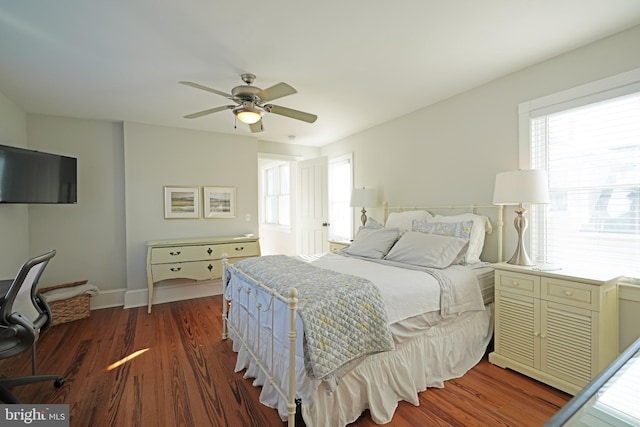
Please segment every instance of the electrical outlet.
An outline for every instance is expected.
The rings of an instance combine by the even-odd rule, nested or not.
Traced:
[[[245,220],[246,222],[250,222],[251,220],[251,215],[247,213],[245,216]]]

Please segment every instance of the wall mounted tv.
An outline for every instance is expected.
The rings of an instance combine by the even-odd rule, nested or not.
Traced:
[[[10,146],[0,145],[0,203],[59,204],[72,204],[77,202],[77,158],[70,157],[36,151]]]

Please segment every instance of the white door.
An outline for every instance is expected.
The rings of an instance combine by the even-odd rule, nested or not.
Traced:
[[[298,228],[297,235],[298,254],[311,254],[328,252],[328,191],[327,187],[328,175],[328,162],[326,157],[319,158],[298,162],[297,171]]]

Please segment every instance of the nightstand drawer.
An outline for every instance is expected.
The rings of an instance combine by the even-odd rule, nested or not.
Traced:
[[[535,296],[539,296],[540,277],[513,272],[501,271],[496,271],[496,287],[501,290],[518,293],[522,295]]]
[[[332,252],[337,252],[349,246],[350,244],[349,242],[329,241],[329,251]]]
[[[553,301],[589,309],[596,309],[598,306],[598,288],[584,284],[575,282],[549,278],[542,278],[541,287],[541,298],[549,301]]]

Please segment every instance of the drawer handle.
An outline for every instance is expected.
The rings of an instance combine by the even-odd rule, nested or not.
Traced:
[[[210,256],[212,254],[213,250],[210,248],[208,248],[207,252]]]
[[[170,255],[175,256],[177,256],[181,254],[181,251],[176,251],[178,252],[170,252]]]
[[[564,291],[564,294],[567,296],[573,296],[573,292],[569,291]]]
[[[513,286],[517,287],[519,286],[519,282],[513,281],[512,284]]]
[[[238,251],[243,251],[244,249],[244,247],[236,247],[235,250]]]
[[[212,264],[209,264],[207,267],[207,269],[211,272],[213,268]]]
[[[181,270],[181,267],[172,267],[169,269],[173,272],[177,272]]]

